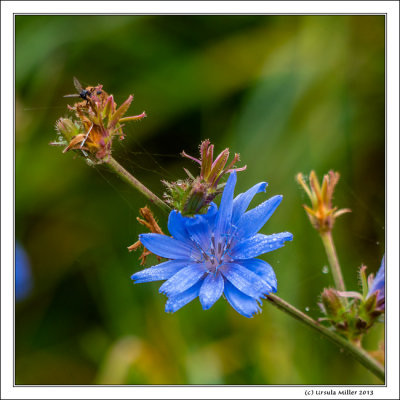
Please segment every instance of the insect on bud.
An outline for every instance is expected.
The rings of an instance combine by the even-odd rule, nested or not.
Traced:
[[[146,117],[145,113],[136,116],[124,117],[124,116],[133,100],[132,94],[118,109],[113,96],[105,92],[102,85],[90,86],[83,89],[78,80],[74,77],[74,84],[78,93],[74,95],[67,95],[64,97],[78,97],[85,100],[75,103],[72,107],[68,105],[69,111],[74,111],[76,119],[65,118],[61,118],[57,121],[56,126],[57,131],[67,140],[67,146],[63,152],[71,150],[78,150],[86,157],[97,164],[108,160],[111,155],[113,138],[118,137],[121,141],[125,136],[123,129],[123,122],[137,120]],[[61,145],[64,143],[54,141],[53,145]]]

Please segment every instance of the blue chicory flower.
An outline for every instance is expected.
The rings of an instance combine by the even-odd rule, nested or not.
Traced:
[[[17,241],[15,244],[15,295],[16,301],[20,301],[25,299],[30,293],[32,289],[32,279],[30,265],[28,257],[25,251],[21,245]]]
[[[135,283],[166,280],[159,290],[168,296],[165,312],[175,312],[198,296],[204,310],[209,309],[223,294],[232,307],[239,313],[249,318],[261,310],[259,304],[266,294],[277,292],[277,283],[275,273],[268,263],[255,257],[282,247],[287,240],[292,240],[292,234],[288,232],[266,235],[257,233],[263,226],[281,202],[282,196],[274,196],[250,211],[246,211],[255,194],[264,191],[268,183],[260,182],[247,191],[233,198],[236,181],[236,172],[232,172],[224,189],[219,209],[212,202],[206,214],[193,217],[184,217],[175,210],[169,214],[168,228],[173,237],[153,233],[140,235],[140,240],[145,247],[155,254],[170,260],[131,275]]]
[[[374,293],[377,292],[377,309],[384,310],[385,306],[385,256],[383,256],[379,270],[372,282],[369,282],[369,290],[367,296],[367,298]]]

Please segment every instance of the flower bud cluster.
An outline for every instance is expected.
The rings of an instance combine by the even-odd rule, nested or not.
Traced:
[[[209,205],[217,195],[221,193],[224,185],[220,183],[221,178],[226,174],[231,173],[233,170],[240,171],[246,170],[246,166],[239,168],[233,169],[233,167],[240,159],[239,154],[235,154],[233,160],[227,165],[230,153],[228,147],[217,156],[215,160],[213,158],[214,145],[210,144],[210,140],[204,140],[200,146],[200,159],[195,158],[187,154],[183,151],[181,156],[191,159],[200,165],[200,174],[195,178],[189,171],[184,169],[188,176],[187,179],[174,182],[163,181],[168,191],[164,196],[165,201],[173,208],[181,212],[183,216],[192,216],[196,214],[202,214],[206,212]]]
[[[326,317],[319,319],[322,321],[328,321],[333,328],[339,333],[356,343],[360,343],[362,337],[376,321],[380,320],[385,311],[385,287],[384,258],[375,279],[372,273],[367,280],[366,273],[366,266],[362,266],[359,272],[359,276],[362,288],[362,293],[349,291],[343,292],[338,291],[332,288],[325,288],[321,296],[321,303],[318,304]],[[350,301],[344,301],[345,298]]]
[[[74,150],[80,151],[93,162],[100,163],[107,161],[112,151],[112,141],[117,136],[121,141],[125,136],[123,129],[123,122],[141,119],[147,116],[144,112],[139,115],[128,117],[124,117],[133,100],[132,94],[118,109],[114,98],[103,90],[103,86],[100,84],[94,87],[88,87],[81,91],[80,95],[84,100],[76,103],[72,106],[68,106],[69,110],[74,112],[74,118],[60,118],[56,123],[56,129],[62,139],[50,144],[55,145],[66,145],[63,152]]]

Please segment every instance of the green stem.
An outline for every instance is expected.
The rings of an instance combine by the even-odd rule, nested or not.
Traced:
[[[326,251],[334,280],[336,289],[340,291],[346,291],[345,286],[341,270],[333,240],[332,236],[331,231],[326,232],[319,232]]]
[[[342,349],[346,351],[350,354],[375,375],[384,382],[385,380],[385,374],[384,367],[367,352],[363,349],[353,344],[343,337],[338,335],[326,327],[322,325],[313,319],[279,297],[271,294],[266,297],[272,304],[292,317],[302,322],[327,337]]]
[[[155,205],[157,206],[165,212],[168,213],[171,211],[170,207],[163,201],[152,192],[131,174],[122,167],[115,159],[110,156],[106,164],[109,168],[120,176],[124,180],[136,189],[151,201]]]

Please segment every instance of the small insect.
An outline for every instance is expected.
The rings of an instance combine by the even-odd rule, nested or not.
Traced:
[[[76,77],[73,78],[74,84],[74,85],[78,93],[65,95],[62,97],[80,97],[85,100],[89,102],[89,100],[93,94],[94,93],[99,96],[103,93],[100,86],[95,87],[89,86],[84,89],[79,81]]]

